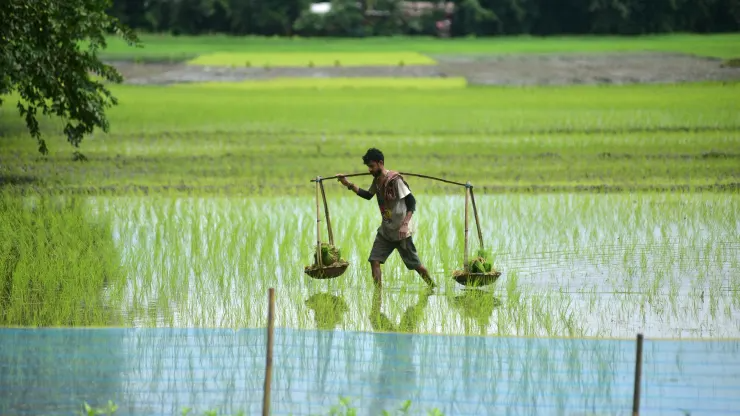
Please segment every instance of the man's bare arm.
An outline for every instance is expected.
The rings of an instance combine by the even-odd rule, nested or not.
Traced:
[[[407,211],[406,216],[405,216],[403,221],[402,224],[408,225],[412,217],[413,213],[413,211]]]

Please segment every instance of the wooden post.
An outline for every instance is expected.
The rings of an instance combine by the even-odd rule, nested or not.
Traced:
[[[639,416],[640,398],[640,389],[642,366],[643,334],[639,333],[637,336],[636,351],[635,375],[634,384],[633,407],[633,416]]]
[[[328,206],[326,199],[325,192],[323,185],[323,181],[319,181],[324,206],[326,222],[327,222],[328,234],[329,244],[334,246],[333,234],[332,230]]]
[[[465,195],[465,219],[464,223],[465,227],[464,232],[464,269],[469,272],[468,257],[468,236],[469,226],[468,228],[469,220],[469,207],[468,209],[470,191],[467,186],[465,189],[466,194]]]
[[[269,416],[270,401],[272,367],[273,345],[274,341],[273,337],[274,329],[274,317],[275,301],[274,288],[270,288],[268,297],[269,301],[268,306],[267,346],[265,374],[263,396],[263,407],[262,416]]]
[[[317,226],[317,263],[319,267],[323,267],[322,261],[321,244],[321,240],[320,233],[321,235],[320,224],[320,214],[319,199],[320,177],[317,177],[316,184],[316,204]]]
[[[475,219],[480,246],[481,249],[484,249],[483,237],[476,206],[474,195],[474,191],[472,187],[470,189],[470,195]]]

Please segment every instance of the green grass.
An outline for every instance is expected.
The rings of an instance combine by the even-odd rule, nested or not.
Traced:
[[[318,67],[339,66],[343,67],[366,66],[432,65],[437,64],[434,60],[418,53],[410,52],[358,52],[279,52],[275,53],[267,52],[251,52],[247,53],[233,52],[220,52],[203,54],[189,61],[188,64],[195,65],[222,66],[291,67]]]
[[[251,80],[239,82],[222,82],[218,81],[189,84],[174,84],[172,88],[192,88],[203,87],[209,89],[247,90],[251,91],[260,90],[289,90],[293,93],[297,90],[309,89],[313,90],[336,89],[362,90],[369,89],[397,90],[422,89],[440,90],[448,88],[455,89],[465,88],[467,84],[465,77],[431,78],[414,77],[404,78],[373,77],[353,78],[349,77],[345,78],[276,78],[260,80]]]
[[[238,195],[306,195],[311,177],[365,171],[360,158],[368,147],[377,146],[386,152],[389,166],[403,171],[427,174],[463,182],[470,179],[480,193],[497,192],[702,189],[736,187],[739,182],[740,124],[739,84],[708,84],[518,88],[513,87],[405,89],[381,88],[353,88],[244,90],[242,85],[179,85],[175,87],[114,86],[121,104],[110,111],[111,135],[96,134],[84,140],[81,149],[90,161],[84,164],[71,161],[71,147],[62,138],[57,120],[44,123],[52,155],[41,159],[10,99],[0,111],[0,127],[6,135],[0,166],[0,176],[24,189],[36,186],[64,191],[125,194],[136,189],[182,193]],[[414,189],[426,193],[447,193],[453,189],[443,183],[421,182]]]
[[[234,37],[220,35],[208,36],[177,36],[141,34],[143,48],[131,48],[117,38],[110,38],[103,56],[109,59],[132,59],[136,57],[143,59],[190,59],[195,56],[224,52],[235,53],[258,53],[298,52],[337,53],[364,51],[370,53],[411,52],[431,55],[464,53],[499,54],[532,53],[635,52],[641,51],[682,53],[719,58],[732,58],[740,56],[740,34],[715,34],[711,35],[681,34],[625,37],[613,36],[568,36],[546,37],[519,36],[507,37],[444,39],[406,37],[353,39]]]
[[[4,195],[0,202],[0,234],[2,238],[0,242],[0,326],[78,326],[115,324],[120,310],[115,307],[122,302],[121,297],[125,275],[120,268],[120,259],[114,246],[109,222],[104,215],[96,221],[90,221],[90,213],[86,210],[84,201],[73,198],[41,198],[19,199]]]

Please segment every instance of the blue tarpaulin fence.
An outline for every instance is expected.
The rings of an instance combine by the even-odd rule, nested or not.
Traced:
[[[271,415],[328,414],[343,396],[360,415],[392,411],[410,400],[409,414],[425,414],[434,408],[446,415],[631,415],[635,368],[635,340],[519,338],[352,332],[336,330],[303,330],[275,328],[271,393]],[[0,415],[56,415],[79,414],[84,402],[101,407],[110,400],[118,406],[117,415],[179,415],[188,407],[193,415],[217,409],[220,414],[261,414],[265,371],[266,329],[87,328],[71,329],[5,329],[0,329]],[[640,409],[642,415],[717,415],[740,414],[740,340],[718,341],[644,340]]]

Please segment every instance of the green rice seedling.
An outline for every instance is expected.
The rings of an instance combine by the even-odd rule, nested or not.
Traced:
[[[107,407],[98,408],[91,406],[86,402],[83,403],[84,412],[82,412],[82,416],[93,416],[112,415],[118,410],[118,406],[113,403],[112,401],[108,401]]]
[[[305,196],[306,172],[325,175],[326,167],[349,172],[357,170],[356,155],[371,147],[386,149],[406,171],[426,173],[445,171],[445,178],[461,181],[470,180],[481,193],[539,193],[544,192],[623,191],[731,189],[738,176],[734,156],[740,148],[737,94],[738,84],[692,84],[673,86],[549,87],[525,89],[499,87],[469,88],[450,87],[447,80],[369,80],[365,89],[362,80],[281,80],[230,84],[160,87],[121,85],[111,87],[121,103],[110,110],[111,133],[97,135],[82,145],[88,161],[83,165],[54,152],[53,163],[40,164],[20,118],[2,118],[0,126],[7,133],[3,143],[7,153],[0,164],[1,175],[18,178],[20,191],[38,186],[60,192],[129,196],[132,189],[143,189],[138,195],[265,196]],[[52,152],[68,147],[58,120],[42,118],[40,124]],[[432,181],[416,181],[414,192],[448,196],[459,189]],[[470,163],[471,156],[463,150],[476,147],[475,159],[494,163]],[[250,90],[250,100],[244,100],[243,89],[255,87],[267,90]],[[386,99],[389,90],[401,89],[390,103]],[[543,239],[541,249],[552,243]],[[19,97],[8,96],[9,103]]]
[[[463,266],[472,273],[487,273],[491,271],[493,267],[488,259],[489,255],[487,251],[483,249],[479,249],[476,254],[476,256],[468,260],[468,263]]]
[[[120,268],[119,257],[113,245],[110,218],[102,214],[94,220],[89,217],[89,206],[83,199],[74,197],[52,197],[42,194],[24,198],[0,191],[0,233],[3,237],[0,243],[0,326],[54,326],[113,325],[122,323],[119,306],[124,292],[125,271]]]
[[[395,65],[400,59],[415,65],[432,65],[436,64],[435,60],[427,56],[414,52],[393,52],[387,51],[382,53],[374,52],[274,52],[270,53],[262,52],[245,53],[233,52],[217,52],[201,55],[189,61],[189,65],[227,66],[233,63],[248,60],[256,65],[269,65],[275,67],[293,67],[302,66],[309,60],[319,67],[332,66],[382,66]]]
[[[501,304],[490,311],[482,304],[472,311],[453,307],[462,288],[449,278],[463,256],[463,199],[459,188],[413,178],[411,185],[419,200],[417,248],[440,287],[421,310],[415,331],[506,335],[629,336],[648,325],[656,336],[672,336],[697,327],[703,336],[738,336],[737,324],[728,317],[728,305],[736,312],[740,302],[736,240],[740,200],[734,189],[740,145],[736,83],[695,85],[550,88],[510,88],[406,89],[388,102],[388,88],[306,90],[299,87],[250,92],[250,101],[236,85],[161,87],[115,86],[122,104],[111,110],[112,133],[95,136],[83,145],[89,160],[83,165],[54,154],[43,163],[15,121],[3,119],[0,126],[9,133],[0,160],[0,178],[17,178],[18,186],[4,186],[8,201],[34,201],[21,195],[34,189],[81,202],[82,211],[70,217],[47,210],[51,226],[40,227],[32,215],[10,214],[2,218],[3,236],[1,273],[42,277],[41,295],[56,296],[52,283],[60,272],[80,290],[67,293],[42,313],[16,322],[95,322],[101,310],[117,311],[126,325],[252,327],[266,324],[266,289],[275,287],[280,308],[276,319],[281,326],[314,328],[318,322],[305,300],[320,292],[343,298],[347,306],[335,326],[350,330],[373,330],[367,317],[374,299],[368,257],[377,224],[377,207],[328,185],[336,245],[350,266],[342,277],[321,282],[305,277],[302,267],[315,253],[315,215],[308,178],[328,171],[359,171],[357,155],[373,145],[385,150],[403,171],[434,174],[474,184],[490,267],[500,266],[504,274],[489,290]],[[394,255],[383,266],[382,312],[395,324],[420,301],[420,279]],[[86,247],[99,245],[122,275],[100,292],[99,271],[108,268]],[[87,318],[73,318],[74,302],[101,292]],[[53,121],[41,121],[52,147],[67,146]],[[88,222],[110,226],[110,232],[76,231]],[[43,248],[50,254],[36,263],[33,256]],[[71,229],[83,240],[62,237]],[[356,180],[367,189],[370,177]]]
[[[339,77],[325,78],[281,77],[267,79],[242,81],[238,82],[208,81],[195,83],[175,85],[171,88],[199,88],[207,90],[213,90],[220,89],[232,91],[241,90],[258,91],[281,90],[285,91],[302,90],[359,90],[374,89],[403,90],[435,90],[462,89],[467,86],[467,81],[464,77],[428,78],[421,77],[407,78],[373,77],[353,77],[349,78]]]
[[[323,265],[327,266],[332,265],[338,262],[344,262],[344,260],[341,256],[341,251],[338,247],[331,245],[327,243],[321,243],[321,261]],[[319,265],[317,252],[316,254],[315,252],[313,257],[314,261],[313,266]]]
[[[667,34],[631,37],[615,36],[566,36],[540,37],[518,36],[487,38],[455,38],[442,41],[427,37],[390,37],[300,39],[281,37],[251,37],[247,43],[242,38],[227,35],[165,36],[158,34],[139,34],[144,47],[133,49],[115,35],[106,40],[108,46],[100,55],[106,59],[124,60],[139,57],[150,60],[181,59],[199,55],[210,54],[215,51],[247,54],[257,52],[274,53],[297,52],[307,54],[313,52],[326,53],[327,49],[338,52],[355,52],[359,50],[381,54],[392,52],[416,52],[433,56],[440,54],[449,55],[471,55],[481,57],[488,55],[532,53],[590,53],[652,51],[680,53],[728,59],[740,56],[738,45],[740,37],[735,33],[721,34]]]

